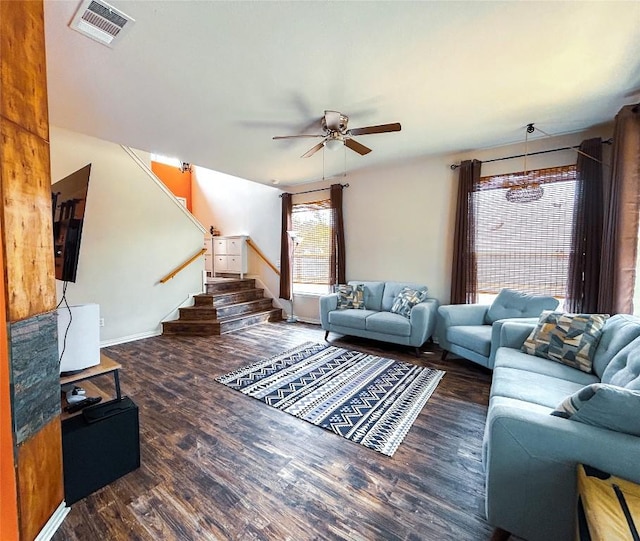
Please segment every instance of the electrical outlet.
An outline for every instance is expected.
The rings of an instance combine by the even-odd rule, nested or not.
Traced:
[[[99,325],[100,327],[104,327],[105,326],[105,322],[104,318],[100,318],[99,321]]]

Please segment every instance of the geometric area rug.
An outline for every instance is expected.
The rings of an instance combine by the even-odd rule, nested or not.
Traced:
[[[443,371],[435,370],[322,343],[307,342],[290,350],[216,378],[221,383],[278,409],[391,457],[406,435],[416,418],[444,375]]]

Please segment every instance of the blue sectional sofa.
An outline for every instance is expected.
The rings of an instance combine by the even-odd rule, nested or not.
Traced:
[[[496,354],[483,449],[483,460],[486,477],[486,515],[489,523],[529,541],[573,541],[577,500],[577,465],[581,463],[640,484],[640,318],[617,314],[606,321],[593,358],[592,372],[588,373],[555,361],[524,353],[520,348],[535,325],[505,321],[501,330],[500,345]],[[580,405],[578,411],[565,418],[550,414],[562,404]],[[575,393],[584,389],[588,395],[595,387],[584,388],[595,383],[608,384],[595,386],[599,391],[585,401],[583,391],[577,399]]]
[[[435,331],[438,301],[432,298],[428,298],[413,307],[408,318],[390,311],[395,298],[403,288],[422,289],[426,286],[412,283],[375,281],[348,281],[348,285],[364,284],[364,309],[338,309],[338,295],[334,293],[320,297],[320,316],[322,328],[326,331],[325,340],[330,332],[361,337],[414,347],[417,351],[426,341],[430,339]]]

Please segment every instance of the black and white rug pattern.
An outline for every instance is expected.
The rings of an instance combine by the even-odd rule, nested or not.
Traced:
[[[443,376],[445,372],[333,346],[329,344],[308,342],[268,359],[262,360],[217,378],[218,382],[292,415],[333,432],[345,438],[389,456],[393,455]]]

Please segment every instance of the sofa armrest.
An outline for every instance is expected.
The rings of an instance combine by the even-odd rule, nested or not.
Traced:
[[[447,329],[452,326],[463,325],[483,325],[489,305],[472,304],[466,305],[443,305],[438,308],[438,315],[436,329],[436,335],[439,345],[446,350],[450,350],[450,344],[447,339]]]
[[[435,299],[429,298],[415,305],[411,310],[410,316],[411,328],[410,345],[414,347],[420,347],[434,334],[436,325],[437,315],[437,310],[439,302]]]
[[[499,338],[497,338],[496,351],[498,347],[507,347],[520,350],[527,338],[536,326],[538,320],[537,319],[526,322],[528,321],[519,320],[517,321],[511,320],[505,321],[500,325],[499,334]]]
[[[485,321],[485,317],[490,305],[470,304],[464,305],[443,305],[438,308],[438,312],[447,327],[461,325],[483,325]]]
[[[321,325],[324,330],[329,330],[329,323],[328,316],[329,312],[337,309],[338,296],[335,292],[331,294],[321,296],[319,301],[320,315]]]
[[[585,464],[634,482],[640,482],[640,462],[637,458],[640,447],[640,438],[580,423],[509,404],[492,403],[487,420],[485,441],[487,445],[485,456],[486,484],[486,515],[489,523],[531,541],[572,538],[577,495],[576,484],[576,464]]]
[[[508,336],[509,343],[515,344],[507,346],[513,348],[520,349],[525,340],[536,325],[539,318],[535,317],[533,318],[510,318],[495,321],[492,325],[491,347],[488,367],[493,369],[496,353],[498,348],[506,345],[502,340],[506,341]],[[505,332],[505,338],[503,338],[503,326],[508,323],[515,323],[524,327],[517,329],[509,328]]]

